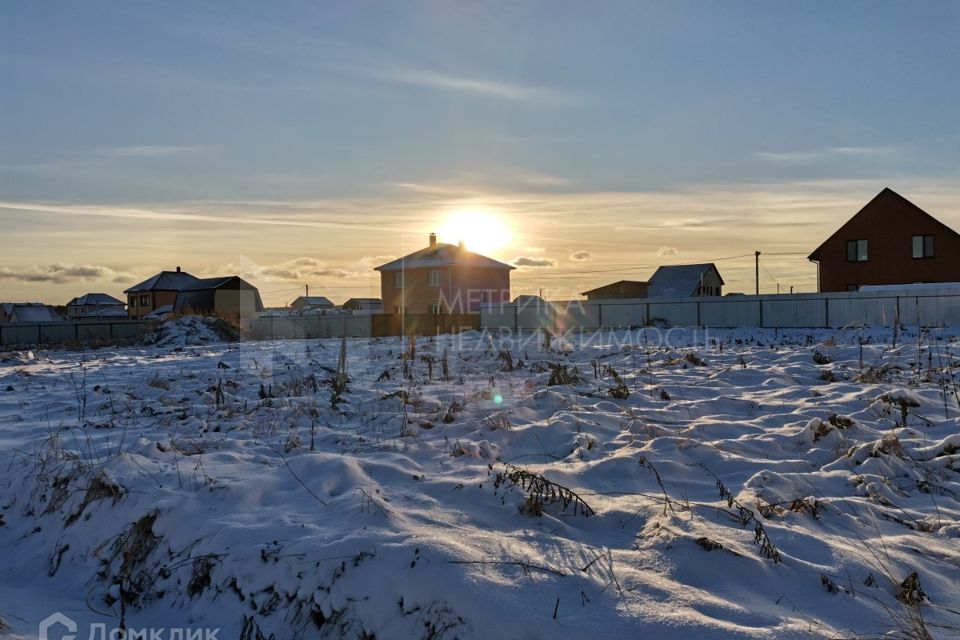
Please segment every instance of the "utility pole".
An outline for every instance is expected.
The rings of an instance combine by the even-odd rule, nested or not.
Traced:
[[[756,295],[759,295],[759,260],[761,253],[758,249],[755,253],[755,291]]]
[[[305,284],[305,298],[309,298],[309,285],[307,284]]]

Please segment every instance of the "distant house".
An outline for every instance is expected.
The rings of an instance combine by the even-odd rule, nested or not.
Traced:
[[[880,285],[949,282],[960,282],[960,234],[889,188],[885,188],[809,255],[808,259],[818,264],[818,289],[822,292],[855,291],[862,285]]]
[[[427,247],[376,268],[381,274],[381,287],[383,310],[387,313],[437,314],[442,313],[477,313],[483,303],[509,302],[510,272],[515,267],[468,250],[462,243],[458,245],[437,243],[436,234],[430,234]]]
[[[173,307],[174,313],[182,314],[215,315],[235,320],[254,316],[264,308],[257,288],[236,275],[213,278],[197,279],[191,284],[177,293]]]
[[[315,310],[332,310],[335,306],[328,298],[321,296],[300,296],[291,303],[291,308],[300,312]]]
[[[355,312],[378,313],[382,313],[382,301],[377,298],[350,298],[341,305],[341,309]]]
[[[124,302],[104,293],[90,293],[74,298],[66,304],[67,318],[98,317],[115,317],[127,315]]]
[[[581,295],[586,296],[588,300],[603,299],[618,299],[641,298],[647,297],[648,291],[649,283],[644,281],[634,281],[623,280],[606,285],[581,293]]]
[[[2,303],[0,306],[0,322],[53,322],[61,319],[51,306],[39,303]]]
[[[197,281],[197,278],[186,272],[181,271],[179,265],[175,271],[164,271],[124,291],[128,298],[128,318],[137,319],[144,317],[160,307],[175,304],[178,293]]]
[[[713,262],[699,264],[660,266],[649,280],[648,297],[653,298],[676,298],[721,296],[724,282]]]

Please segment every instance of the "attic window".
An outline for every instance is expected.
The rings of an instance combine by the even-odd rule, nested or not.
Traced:
[[[864,262],[868,260],[868,241],[864,239],[865,240],[847,240],[847,262]]]
[[[405,288],[405,274],[402,270],[394,273],[394,288]]]
[[[431,270],[429,273],[429,286],[436,287],[441,286],[441,272],[438,270]]]
[[[930,258],[934,257],[934,235],[916,235],[912,237],[912,257],[915,259]]]

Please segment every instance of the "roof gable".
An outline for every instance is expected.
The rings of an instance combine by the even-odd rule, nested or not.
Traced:
[[[197,278],[186,272],[180,271],[163,271],[158,274],[136,285],[125,290],[124,293],[128,293],[153,290],[174,291],[180,291],[191,285]]]
[[[73,299],[66,306],[93,306],[97,305],[104,306],[117,306],[124,305],[124,302],[104,293],[89,293]]]
[[[668,298],[673,297],[689,297],[693,295],[703,279],[711,270],[715,272],[722,285],[725,284],[717,269],[713,263],[704,263],[700,264],[676,265],[660,266],[649,281],[648,297]]]
[[[462,246],[443,243],[438,243],[374,268],[378,271],[396,271],[404,269],[429,268],[447,266],[466,266],[470,267],[511,270],[515,267],[471,251]]]
[[[893,209],[900,215],[908,215],[929,220],[955,236],[960,236],[955,230],[940,221],[904,197],[889,188],[885,188],[875,196],[832,234],[808,256],[808,260],[815,261],[820,261],[822,252],[836,237],[843,235],[854,222],[865,218],[869,220],[874,217],[879,218]]]

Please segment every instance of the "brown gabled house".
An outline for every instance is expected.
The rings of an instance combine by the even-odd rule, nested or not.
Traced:
[[[178,265],[175,271],[164,271],[124,291],[128,299],[127,310],[129,319],[140,319],[162,307],[168,307],[171,311],[179,292],[194,284],[198,279],[190,274],[182,271]]]
[[[960,281],[960,235],[955,231],[889,188],[885,188],[816,249],[808,259],[818,264],[818,289],[822,292],[855,291],[862,285],[886,285]]]
[[[381,275],[382,308],[384,313],[447,314],[477,313],[483,303],[510,302],[510,272],[514,267],[468,250],[462,243],[455,245],[436,242],[436,234],[430,234],[428,247],[375,268]]]

